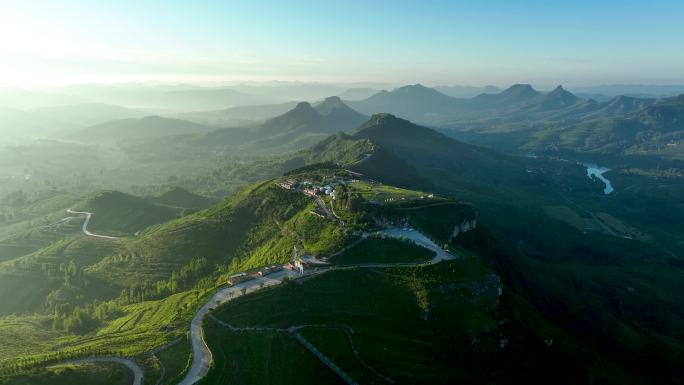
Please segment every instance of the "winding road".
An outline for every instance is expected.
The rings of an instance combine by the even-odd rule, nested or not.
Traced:
[[[192,346],[192,363],[185,377],[178,385],[193,385],[207,374],[213,361],[213,356],[204,339],[202,324],[205,317],[216,307],[240,296],[255,292],[263,288],[280,284],[286,276],[291,279],[320,274],[336,270],[345,270],[355,268],[381,268],[403,266],[421,266],[435,264],[445,260],[451,260],[457,257],[442,249],[434,242],[419,232],[397,228],[390,228],[379,232],[390,237],[411,239],[419,245],[435,252],[435,256],[428,262],[420,263],[375,263],[339,266],[330,266],[307,271],[303,275],[291,270],[283,270],[264,277],[261,277],[219,290],[212,298],[199,309],[192,321],[190,327]]]
[[[82,226],[82,232],[86,235],[92,237],[103,239],[107,239],[111,240],[120,239],[120,237],[116,237],[97,234],[91,232],[86,229],[90,221],[93,214],[89,212],[84,212],[74,211],[71,209],[67,209],[66,211],[71,214],[77,214],[86,215],[85,220]]]
[[[295,271],[286,269],[219,290],[197,311],[190,324],[190,334],[192,345],[192,363],[186,375],[177,385],[193,385],[204,377],[210,370],[213,360],[213,355],[204,338],[202,326],[204,318],[218,306],[243,295],[250,294],[263,288],[281,284],[285,278],[292,279],[313,276],[336,270],[346,270],[356,268],[377,268],[421,266],[435,264],[445,260],[455,259],[456,257],[442,249],[435,243],[424,235],[416,231],[394,228],[390,228],[381,231],[380,233],[390,237],[411,239],[419,245],[435,252],[434,256],[431,260],[421,263],[374,263],[338,266],[326,266],[308,270],[301,274]],[[112,356],[103,356],[101,357],[89,357],[67,361],[67,363],[106,362],[112,362],[121,364],[131,369],[134,375],[133,385],[142,385],[143,371],[138,364],[127,358]],[[83,225],[83,232],[88,236],[107,239],[118,239],[114,237],[95,234],[88,231],[87,226],[92,215],[88,212],[78,212],[68,209],[69,213],[86,215],[86,219]]]

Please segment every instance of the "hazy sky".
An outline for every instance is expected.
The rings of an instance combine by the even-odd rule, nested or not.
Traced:
[[[684,1],[579,0],[565,1],[502,0],[445,1],[319,0],[247,1],[45,0],[0,0],[0,85],[30,87],[81,82],[110,82],[127,81],[202,82],[226,80],[292,80],[338,82],[369,81],[400,83],[502,85],[517,83],[583,85],[614,83],[684,83]]]

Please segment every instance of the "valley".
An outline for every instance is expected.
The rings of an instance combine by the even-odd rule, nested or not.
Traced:
[[[603,383],[642,384],[649,375],[639,360],[658,368],[661,382],[680,375],[681,327],[679,274],[684,216],[678,157],[661,154],[657,143],[671,130],[669,113],[677,114],[679,99],[595,102],[576,97],[561,87],[545,94],[525,85],[468,98],[455,98],[418,84],[350,101],[328,96],[316,101],[239,107],[261,118],[236,126],[212,127],[224,112],[178,114],[173,117],[148,116],[126,110],[101,108],[115,120],[93,123],[93,116],[73,115],[90,125],[71,132],[72,136],[16,146],[0,160],[4,181],[0,204],[0,333],[7,342],[0,349],[0,382],[17,383],[46,378],[68,379],[109,370],[122,383],[163,384],[265,383],[425,383],[537,381],[553,376],[574,384],[588,382],[587,372]],[[572,121],[600,119],[620,133],[630,127],[619,148],[569,146],[555,129],[571,134],[588,128]],[[110,357],[132,363],[138,374],[112,363]]]
[[[0,385],[509,385],[684,385],[684,71],[682,1],[355,1],[160,1],[0,0]]]

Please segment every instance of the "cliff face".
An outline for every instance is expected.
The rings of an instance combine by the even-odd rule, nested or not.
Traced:
[[[449,241],[451,241],[459,235],[466,232],[470,231],[476,228],[477,224],[477,219],[475,218],[471,218],[473,219],[466,220],[454,226],[451,237],[450,237]]]

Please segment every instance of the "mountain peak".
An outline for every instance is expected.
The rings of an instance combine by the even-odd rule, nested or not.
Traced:
[[[425,86],[421,84],[415,84],[413,85],[408,85],[396,88],[392,93],[399,94],[438,94],[442,95],[440,92],[432,88]]]
[[[552,91],[547,94],[545,98],[545,102],[552,101],[558,101],[563,105],[567,105],[575,103],[581,99],[570,92],[566,90],[560,85]]]
[[[320,103],[315,106],[315,110],[326,119],[327,123],[331,129],[336,131],[340,130],[345,131],[357,127],[366,121],[368,117],[353,109],[343,102],[342,99],[337,96],[332,96],[326,98]]]
[[[310,103],[305,101],[303,102],[301,102],[296,105],[295,110],[301,110],[308,109],[312,109],[312,107]]]
[[[536,90],[529,84],[514,84],[502,92],[503,93],[524,93],[535,92],[536,94]]]
[[[326,97],[323,102],[334,103],[343,103],[342,99],[338,96],[328,96],[330,97]]]
[[[306,129],[315,128],[320,129],[325,126],[322,116],[307,102],[301,102],[296,105],[296,107],[283,114],[273,118],[265,122],[261,127],[270,130],[276,130],[280,132],[294,128],[309,127]]]
[[[354,135],[361,137],[365,137],[372,138],[378,135],[384,136],[389,135],[395,135],[405,131],[419,131],[424,128],[415,125],[407,120],[399,118],[392,114],[388,113],[377,113],[372,115],[368,121],[354,131]]]
[[[528,99],[535,98],[541,94],[533,88],[530,84],[515,84],[510,87],[499,94],[499,98],[503,98],[504,100],[515,101],[523,101]]]
[[[549,93],[548,95],[571,95],[575,96],[573,94],[563,88],[562,85],[559,85],[550,92]]]
[[[342,100],[342,99],[337,96],[331,96],[326,98],[314,108],[320,113],[324,115],[329,114],[332,110],[339,109],[350,109]]]
[[[405,121],[402,119],[398,118],[394,115],[389,113],[377,113],[372,115],[367,124],[379,124],[390,123],[393,121]]]

